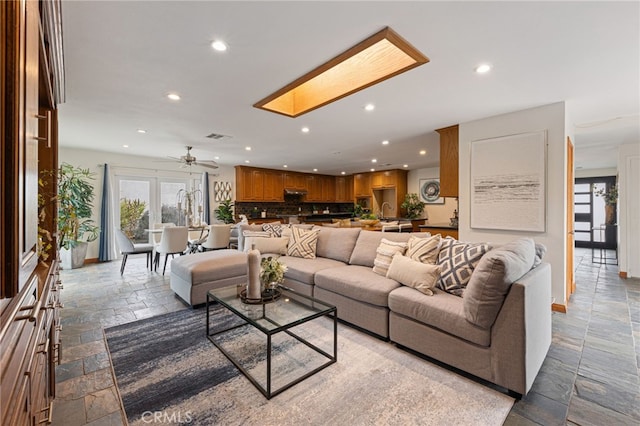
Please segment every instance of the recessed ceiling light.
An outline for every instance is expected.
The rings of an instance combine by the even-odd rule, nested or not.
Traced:
[[[307,127],[302,127],[301,131],[304,133],[309,133],[310,129]]]
[[[142,129],[137,129],[137,132],[141,134],[145,134],[146,132],[146,130]]]
[[[377,159],[374,158],[370,161],[373,163],[377,163]]]
[[[245,160],[245,163],[250,163],[250,160]]]
[[[426,155],[427,151],[426,150],[422,150],[418,153],[421,155]]]
[[[344,171],[342,171],[341,174],[344,175],[347,173]]]
[[[128,148],[130,146],[125,144],[121,146],[124,148]]]
[[[403,166],[404,168],[408,168],[408,164],[404,164]]]
[[[319,170],[316,168],[314,168],[313,171],[316,172]]]
[[[214,156],[215,161],[216,160],[219,160],[221,158],[218,156]]]
[[[214,50],[222,52],[227,50],[227,46],[223,41],[217,40],[215,41],[213,41],[211,45]]]
[[[176,101],[181,99],[181,98],[178,94],[172,93],[170,93],[166,96],[171,100],[172,100]]]
[[[245,149],[246,151],[250,151],[253,149],[249,146],[246,146]]]
[[[373,172],[376,170],[373,168],[371,168],[370,171]]]
[[[491,66],[487,64],[482,64],[475,68],[475,72],[480,73],[486,73],[491,70]]]
[[[383,140],[382,143],[382,145],[387,145],[389,144],[389,140]]]
[[[283,168],[287,168],[289,166],[285,164],[284,166],[283,164]]]
[[[367,111],[373,111],[375,109],[375,105],[373,104],[369,104],[365,105],[364,109]]]

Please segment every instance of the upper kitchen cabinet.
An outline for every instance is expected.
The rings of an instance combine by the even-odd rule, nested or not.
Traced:
[[[306,184],[307,194],[304,201],[311,202],[337,202],[336,198],[335,177],[327,175],[306,175]]]
[[[440,136],[440,197],[458,197],[459,185],[458,181],[459,179],[458,164],[459,162],[458,125],[452,126],[436,130]]]
[[[371,189],[389,189],[396,188],[401,182],[403,179],[406,183],[406,172],[398,170],[389,170],[385,171],[375,172],[371,174]]]
[[[339,176],[335,178],[335,198],[336,202],[347,202],[352,203],[354,200],[354,181],[353,176]]]
[[[371,197],[371,173],[359,173],[354,175],[353,176],[354,198]]]
[[[290,190],[298,190],[302,191],[308,189],[306,185],[306,175],[302,173],[292,172],[284,172],[284,188]]]
[[[266,169],[255,168],[242,166],[236,166],[236,201],[242,202],[245,201],[260,201],[279,202],[284,200],[283,174],[277,171]]]

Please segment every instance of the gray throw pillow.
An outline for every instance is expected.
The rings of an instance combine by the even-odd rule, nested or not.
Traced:
[[[474,270],[464,293],[463,304],[465,316],[468,321],[488,330],[493,324],[508,292],[511,284],[528,272],[533,266],[536,255],[536,248],[534,242],[531,238],[521,238],[492,250],[484,255]]]

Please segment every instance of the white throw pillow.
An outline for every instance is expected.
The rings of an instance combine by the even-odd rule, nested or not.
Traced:
[[[316,258],[316,250],[319,230],[308,230],[296,227],[291,229],[291,235],[287,250],[287,255],[297,257],[311,259]]]
[[[407,251],[405,255],[415,261],[423,263],[436,264],[438,259],[438,255],[440,247],[441,236],[438,234],[428,238],[419,238],[413,235],[409,238]]]
[[[427,295],[433,295],[433,290],[440,277],[441,266],[415,261],[397,252],[393,257],[386,276],[402,284],[413,288]]]
[[[377,254],[374,260],[373,272],[383,276],[386,276],[393,257],[397,253],[403,255],[407,248],[407,242],[395,242],[382,238],[380,243],[376,251]]]
[[[244,251],[247,252],[255,245],[255,249],[259,250],[261,253],[265,253],[285,255],[287,254],[287,250],[288,238],[282,237],[246,237],[245,242]]]

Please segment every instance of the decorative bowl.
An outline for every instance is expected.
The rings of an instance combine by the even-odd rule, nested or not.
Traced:
[[[373,226],[379,223],[379,219],[360,219],[360,223],[368,227]]]

